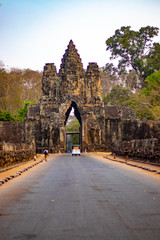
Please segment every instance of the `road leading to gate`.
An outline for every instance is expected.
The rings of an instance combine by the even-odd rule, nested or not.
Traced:
[[[50,155],[48,162],[44,162],[17,178],[0,187],[0,239],[5,240],[25,240],[29,239],[44,240],[107,240],[159,240],[160,232],[160,176],[119,163],[109,161],[99,154],[84,154],[74,157],[66,154],[62,155]]]

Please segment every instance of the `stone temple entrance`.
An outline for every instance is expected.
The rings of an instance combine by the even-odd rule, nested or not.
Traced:
[[[110,151],[114,152],[118,155],[123,154],[124,148],[128,148],[131,156],[144,159],[152,159],[159,162],[160,156],[160,125],[159,121],[154,122],[148,121],[140,121],[135,116],[133,111],[128,107],[112,106],[103,106],[101,98],[101,82],[99,69],[97,63],[89,63],[88,67],[84,71],[80,56],[71,40],[63,56],[59,72],[57,73],[56,66],[52,63],[47,63],[44,67],[42,82],[43,95],[38,104],[29,105],[27,115],[24,123],[16,123],[10,127],[11,136],[13,143],[17,137],[15,133],[19,133],[18,138],[20,142],[25,142],[26,146],[31,146],[34,152],[35,146],[37,153],[42,153],[44,149],[48,149],[50,153],[66,152],[66,132],[65,125],[70,111],[73,106],[76,116],[79,120],[81,128],[80,132],[81,138],[81,145],[82,151]],[[8,128],[11,123],[1,122],[0,134],[2,141],[8,141]],[[23,150],[23,154],[27,152]]]
[[[38,104],[29,105],[25,123],[25,141],[28,143],[35,142],[37,153],[42,153],[44,149],[48,149],[50,153],[66,152],[66,122],[72,107],[75,109],[75,114],[80,123],[81,149],[83,152],[100,151],[113,151],[118,154],[123,152],[124,145],[130,148],[130,152],[134,157],[137,153],[137,147],[142,142],[142,147],[140,151],[146,156],[153,155],[153,146],[150,146],[149,142],[152,141],[153,135],[157,140],[159,137],[159,125],[155,126],[149,122],[141,122],[135,118],[134,113],[130,108],[115,106],[104,106],[101,97],[101,83],[100,72],[97,63],[90,63],[85,71],[83,68],[82,61],[72,40],[71,40],[63,56],[59,72],[57,73],[54,63],[49,63],[45,64],[43,73],[42,82],[43,97],[40,99]],[[156,153],[159,148],[159,141],[158,139],[154,146]]]
[[[80,145],[81,150],[82,148],[82,122],[81,117],[79,111],[77,107],[77,104],[74,102],[72,102],[71,105],[67,111],[65,115],[66,115],[65,123],[64,123],[66,127],[67,123],[67,122],[69,118],[69,114],[70,116],[71,111],[74,112],[74,115],[77,120],[79,124],[77,125],[76,130],[73,129],[69,131],[69,130],[66,129],[66,152],[71,152],[72,150],[72,146],[76,144],[76,145]],[[73,122],[72,123],[73,125]]]
[[[66,152],[66,136],[65,125],[72,107],[75,109],[75,115],[79,121],[81,127],[80,131],[81,145],[82,151],[99,151],[103,149],[105,144],[105,119],[104,108],[101,97],[101,82],[99,69],[97,63],[89,63],[86,72],[84,69],[79,55],[72,40],[71,40],[63,56],[61,65],[58,74],[54,63],[47,63],[44,67],[42,82],[43,97],[40,100],[38,104],[29,105],[27,117],[25,122],[26,136],[26,141],[31,141],[31,139],[35,139],[37,152],[41,152],[46,148],[51,152]]]
[[[71,153],[72,151],[73,144],[74,145],[80,145],[80,149],[81,148],[80,137],[80,133],[78,132],[76,133],[66,133],[66,151],[67,153]]]

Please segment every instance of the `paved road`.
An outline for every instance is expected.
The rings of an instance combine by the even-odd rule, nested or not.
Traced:
[[[74,157],[70,155],[50,155],[48,162],[44,162],[25,173],[21,176],[11,181],[0,187],[0,240],[26,240],[30,239],[41,240],[104,240],[160,240],[160,176],[119,163],[113,162],[106,159],[101,155],[84,154],[80,156]]]

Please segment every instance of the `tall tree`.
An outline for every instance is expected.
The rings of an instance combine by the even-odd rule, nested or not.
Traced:
[[[34,71],[30,69],[26,69],[21,72],[21,77],[23,85],[23,102],[28,101],[33,101],[34,103],[38,103],[38,101],[42,95],[42,72]]]
[[[124,26],[116,30],[114,35],[106,40],[107,49],[105,50],[110,50],[111,54],[111,59],[118,59],[118,64],[117,69],[119,74],[121,74],[131,71],[129,70],[134,70],[139,77],[141,81],[142,87],[144,81],[146,77],[155,71],[159,70],[160,62],[157,64],[155,59],[158,55],[158,62],[159,60],[159,56],[157,50],[160,46],[160,43],[152,43],[154,37],[158,35],[159,31],[159,28],[149,26],[140,28],[138,31],[131,30],[131,26],[124,27]],[[115,66],[111,65],[106,65],[112,72],[116,72]]]
[[[20,104],[22,104],[21,99],[21,95],[22,93],[21,88],[22,90],[22,85],[19,77],[19,73],[15,70],[8,72],[4,69],[0,69],[0,109],[3,110],[8,110],[14,113],[17,113],[14,110],[19,108]]]
[[[114,105],[123,106],[128,105],[128,100],[129,100],[131,95],[131,91],[127,88],[125,88],[119,85],[115,86],[114,86],[111,91],[107,96],[102,96],[104,104],[107,105]]]
[[[145,118],[152,120],[160,120],[160,70],[156,72],[155,72],[146,78],[145,82],[147,83],[147,87],[143,88],[137,95],[128,102],[131,108],[135,111],[136,115],[142,119]]]
[[[14,114],[16,114],[18,109],[23,107],[25,102],[29,101],[32,102],[37,103],[40,98],[42,95],[41,84],[42,86],[42,73],[37,71],[35,71],[28,69],[23,70],[19,69],[13,68],[9,71],[6,70],[3,66],[4,65],[0,65],[0,109],[3,110],[8,110]]]
[[[148,75],[148,76],[154,72],[160,70],[160,44],[158,43],[154,43],[153,46],[146,59],[147,59]],[[147,69],[146,70],[147,72]]]

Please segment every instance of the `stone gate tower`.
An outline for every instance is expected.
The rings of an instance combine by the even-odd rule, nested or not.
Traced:
[[[89,63],[86,72],[84,69],[79,55],[72,40],[71,40],[63,56],[59,72],[58,74],[54,63],[47,63],[44,67],[42,82],[43,97],[40,99],[39,104],[29,105],[27,117],[25,122],[26,136],[26,140],[30,141],[33,138],[35,138],[37,152],[42,152],[44,148],[48,148],[50,152],[65,152],[66,148],[66,138],[65,125],[73,106],[75,114],[80,124],[81,147],[82,151],[101,151],[104,149],[105,137],[105,129],[104,108],[101,97],[101,82],[99,69],[97,63]]]

